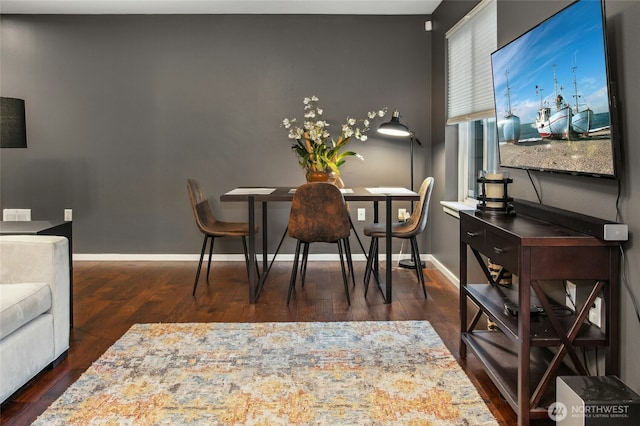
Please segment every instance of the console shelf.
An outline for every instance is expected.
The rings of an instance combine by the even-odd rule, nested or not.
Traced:
[[[490,377],[517,414],[519,425],[528,425],[531,419],[548,418],[547,407],[555,399],[555,377],[559,375],[589,374],[576,349],[587,346],[603,347],[605,355],[605,375],[618,375],[618,341],[619,327],[617,315],[619,308],[619,255],[616,243],[605,241],[535,218],[535,209],[528,209],[527,214],[505,215],[476,215],[472,212],[460,211],[460,356],[465,358],[469,347],[481,361]],[[570,312],[545,294],[543,282],[547,285],[567,280],[580,281],[589,287],[583,302],[575,312]],[[506,288],[496,282],[487,268],[487,258],[508,270],[518,277],[518,284],[509,289],[512,304],[527,308],[514,315],[505,309]],[[467,254],[472,252],[490,284],[469,284],[467,278]],[[597,295],[604,300],[604,329],[593,326],[587,321],[589,308]],[[483,314],[496,324],[498,331],[489,331],[476,329]],[[528,313],[533,300],[542,312]],[[478,309],[469,321],[468,314],[474,308]],[[571,361],[572,368],[567,367],[566,359]]]
[[[499,285],[487,284],[467,284],[467,296],[485,313],[492,319],[504,334],[514,342],[518,340],[518,316],[504,313],[504,301],[505,297]],[[530,320],[530,337],[532,346],[559,346],[562,342],[559,336],[555,333],[551,321],[546,313],[532,314]],[[606,335],[600,328],[583,323],[577,336],[573,343],[578,346],[605,346],[609,343]],[[562,315],[557,318],[565,330],[569,329],[571,325],[575,323],[577,316],[575,312],[564,314],[564,309],[561,305],[553,304],[554,312],[563,311]]]
[[[518,395],[518,349],[516,344],[499,331],[476,331],[462,334],[462,339],[475,354],[485,367],[487,373],[498,388],[505,399],[515,411],[519,410],[517,401]],[[537,383],[542,379],[547,367],[552,361],[553,353],[544,347],[532,347],[530,355],[530,379]],[[546,407],[555,401],[555,386],[550,386],[543,394],[540,406]],[[548,418],[547,408],[539,408],[531,411],[530,417],[540,419]],[[557,375],[575,375],[575,373],[567,367],[562,365]]]

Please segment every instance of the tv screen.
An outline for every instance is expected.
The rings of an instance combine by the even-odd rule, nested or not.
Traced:
[[[616,174],[615,142],[610,103],[611,98],[607,62],[604,6],[601,0],[578,0],[500,49],[491,55],[500,163],[501,167],[526,169],[615,178]]]

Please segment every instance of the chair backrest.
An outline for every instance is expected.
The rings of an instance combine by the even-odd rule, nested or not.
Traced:
[[[412,227],[411,234],[416,235],[423,232],[426,228],[428,215],[428,210],[434,182],[434,177],[426,177],[423,181],[418,192],[420,199],[415,208],[408,222],[409,229]]]
[[[292,202],[288,225],[288,232],[291,237],[307,242],[335,242],[350,235],[350,226],[348,213],[344,198],[339,188],[330,183],[320,182],[306,183],[296,189]]]
[[[197,227],[202,232],[206,232],[206,227],[214,224],[216,220],[206,195],[197,181],[190,177],[187,181],[187,187],[192,208]]]

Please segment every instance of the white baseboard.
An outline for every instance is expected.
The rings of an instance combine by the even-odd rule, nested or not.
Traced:
[[[73,254],[73,261],[199,261],[199,254],[130,254],[106,253],[104,254]],[[217,254],[213,253],[212,261],[239,261],[244,262],[245,259],[243,254]],[[316,261],[338,261],[338,254],[309,254],[309,260]],[[278,254],[277,261],[293,261],[294,254]],[[366,261],[365,254],[352,254],[353,261]],[[395,262],[408,256],[394,254],[391,259]],[[421,255],[421,259],[431,261],[431,255]],[[273,260],[273,254],[268,254],[268,260]],[[381,255],[379,259],[384,260],[384,255]]]
[[[430,260],[437,269],[450,281],[458,288],[459,288],[459,278],[434,257],[430,255]]]
[[[199,261],[199,254],[129,254],[107,253],[105,254],[73,254],[73,261]],[[457,276],[449,270],[440,262],[430,254],[424,254],[420,256],[422,260],[431,262],[441,273],[457,287],[459,287],[459,280]],[[214,254],[212,260],[215,261],[235,261],[244,262],[244,254]],[[311,254],[308,260],[317,261],[338,261],[338,254]],[[293,254],[279,254],[276,261],[293,261]],[[397,262],[401,259],[407,258],[406,254],[392,254],[392,261]],[[364,254],[353,254],[353,261],[366,261]],[[268,259],[270,262],[273,258],[273,254],[269,254]],[[381,255],[379,260],[384,261],[384,255]]]

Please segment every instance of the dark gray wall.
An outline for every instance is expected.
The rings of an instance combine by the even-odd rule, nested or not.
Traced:
[[[606,21],[612,71],[611,78],[616,82],[622,130],[622,161],[620,209],[621,216],[618,220],[629,225],[630,240],[622,245],[625,260],[623,270],[626,285],[621,290],[621,375],[623,380],[636,391],[640,391],[640,367],[636,361],[640,348],[640,323],[633,306],[630,294],[640,298],[640,250],[634,241],[640,230],[640,170],[636,165],[640,152],[640,122],[637,118],[640,110],[640,83],[637,77],[640,70],[640,61],[637,44],[640,39],[640,1],[606,0]],[[433,142],[434,174],[436,179],[450,178],[449,169],[454,168],[457,161],[455,131],[443,131],[446,127],[444,113],[446,102],[440,83],[444,84],[445,61],[444,50],[437,45],[444,42],[444,34],[463,14],[472,9],[477,2],[465,2],[454,0],[445,0],[432,16],[434,22],[433,95],[432,138]],[[617,181],[533,172],[532,176],[545,204],[615,221],[616,213]],[[567,5],[568,1],[498,0],[498,46],[502,46]],[[455,274],[459,272],[458,251],[458,221],[435,208],[432,215],[432,253]],[[513,183],[510,194],[516,198],[537,201],[535,192],[525,171],[512,170]],[[456,199],[455,189],[446,182],[446,199]]]
[[[122,16],[6,15],[1,17],[0,89],[2,95],[26,99],[29,147],[25,150],[1,150],[1,208],[31,208],[33,219],[62,218],[64,208],[73,208],[75,253],[198,253],[201,239],[194,225],[186,191],[187,176],[200,179],[222,220],[246,220],[246,205],[218,202],[219,195],[237,185],[298,185],[304,180],[280,123],[284,117],[302,117],[302,98],[317,94],[335,130],[347,115],[364,116],[366,112],[386,106],[401,111],[403,121],[414,130],[424,145],[415,151],[416,185],[430,173],[431,34],[424,31],[425,16],[266,16],[157,15]],[[365,156],[365,163],[351,158],[342,173],[347,185],[409,185],[409,141],[379,138],[373,131],[365,144],[354,140],[351,147]],[[273,206],[271,231],[274,248],[286,222],[289,206]],[[220,242],[220,252],[241,252],[239,242]],[[421,244],[423,253],[430,251],[427,236]]]

